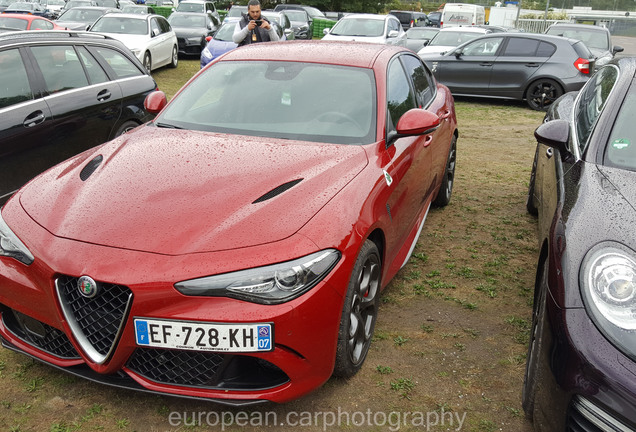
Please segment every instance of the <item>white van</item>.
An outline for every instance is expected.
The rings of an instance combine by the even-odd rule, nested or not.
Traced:
[[[446,3],[441,16],[440,27],[466,26],[483,25],[485,24],[485,10],[483,6],[473,4],[455,3]]]

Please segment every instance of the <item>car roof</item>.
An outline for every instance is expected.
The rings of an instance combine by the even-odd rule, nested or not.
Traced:
[[[342,18],[343,19],[349,19],[362,18],[369,19],[386,20],[389,16],[397,19],[395,16],[391,15],[384,15],[365,13],[356,13],[348,15],[347,15]]]
[[[489,30],[481,27],[471,26],[456,26],[452,27],[448,27],[442,28],[441,27],[440,32],[459,32],[459,31],[471,33],[477,33],[486,34],[490,31]]]
[[[70,43],[80,42],[84,43],[89,42],[105,42],[119,46],[123,46],[118,40],[104,34],[81,31],[51,30],[27,31],[20,31],[4,33],[0,33],[0,46],[16,44],[24,42],[28,43],[35,42],[43,42],[45,43],[53,41],[58,42],[72,42]]]
[[[379,55],[384,52],[405,52],[412,53],[410,49],[391,45],[360,42],[337,41],[309,40],[310,41],[277,42],[262,44],[250,44],[230,52],[224,56],[222,60],[229,61],[273,60],[331,64],[367,68],[371,68]]]

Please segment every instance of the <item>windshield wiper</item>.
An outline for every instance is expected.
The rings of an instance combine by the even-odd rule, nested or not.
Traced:
[[[156,127],[164,128],[179,129],[183,129],[183,128],[173,125],[165,123],[154,123]]]

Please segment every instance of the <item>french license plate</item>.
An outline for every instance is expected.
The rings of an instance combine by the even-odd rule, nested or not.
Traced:
[[[267,323],[243,324],[236,324],[197,322],[141,318],[134,318],[137,345],[153,347],[203,351],[242,352],[259,352],[272,351],[274,343],[273,330],[273,324]]]

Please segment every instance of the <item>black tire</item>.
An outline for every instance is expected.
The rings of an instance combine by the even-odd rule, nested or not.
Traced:
[[[125,121],[120,127],[117,131],[114,136],[115,138],[139,126],[139,124],[134,121]]]
[[[539,111],[546,111],[551,104],[563,94],[563,90],[559,84],[553,80],[549,79],[541,79],[532,83],[527,89],[525,93],[525,97],[528,104],[532,109]]]
[[[534,216],[538,216],[538,209],[535,204],[534,196],[536,172],[539,146],[537,144],[537,149],[534,158],[530,178],[528,190],[528,194],[526,202],[526,208],[528,213]]]
[[[456,145],[457,139],[455,135],[453,135],[445,169],[441,185],[433,204],[438,207],[445,207],[450,201],[454,183],[456,160]]]
[[[522,404],[526,417],[531,420],[533,419],[537,389],[541,381],[540,372],[540,360],[545,351],[544,342],[544,330],[546,319],[546,310],[548,270],[547,257],[542,267],[540,281],[534,289],[539,291],[535,296],[533,309],[532,324],[523,385],[522,390]]]
[[[355,263],[349,283],[341,318],[334,372],[334,376],[346,378],[354,376],[362,365],[367,355],[373,334],[378,312],[381,276],[381,258],[377,247],[371,240],[366,240],[362,247]]]
[[[173,48],[171,61],[168,66],[171,68],[176,68],[178,65],[178,49],[176,45]]]
[[[144,55],[143,61],[143,65],[146,70],[148,73],[149,74],[151,73],[152,65],[152,61],[151,56],[149,52],[146,52]]]

